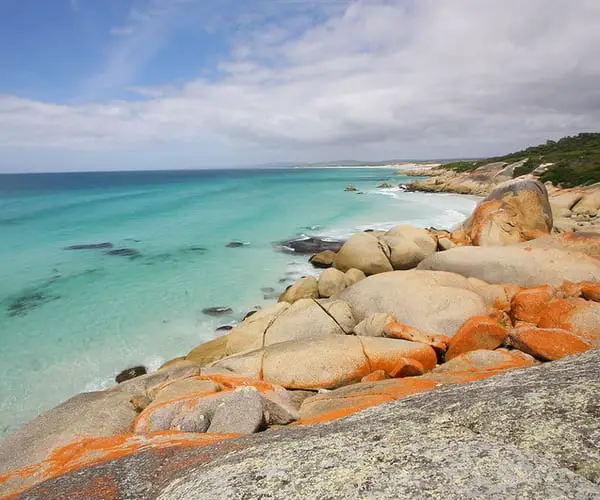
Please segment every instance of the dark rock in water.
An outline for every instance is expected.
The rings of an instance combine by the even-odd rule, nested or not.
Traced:
[[[365,230],[362,232],[371,233],[369,232],[374,232],[375,230],[370,228]]]
[[[272,287],[264,287],[259,290],[264,293],[271,293],[275,292],[275,289]]]
[[[292,281],[294,281],[294,279],[290,278],[282,278],[277,281],[281,284],[283,284],[288,283]]]
[[[123,371],[118,374],[115,379],[117,383],[121,383],[128,380],[147,374],[147,369],[143,366],[136,366],[131,368],[130,368]]]
[[[281,241],[273,244],[274,248],[285,253],[310,254],[315,254],[325,250],[331,250],[337,253],[345,241],[328,238],[316,237],[303,237],[294,239]]]
[[[58,299],[58,296],[50,296],[44,292],[34,291],[32,292],[26,293],[14,299],[8,307],[8,315],[12,317],[19,316],[23,316],[31,310],[44,304]]]
[[[204,247],[198,246],[191,246],[186,249],[187,253],[188,252],[203,254],[209,251],[208,250],[208,249]]]
[[[270,300],[280,298],[278,297],[282,294],[281,293],[274,291],[276,292],[268,293],[264,294],[263,297],[264,300]]]
[[[104,243],[88,244],[81,244],[69,246],[64,248],[66,250],[87,250],[102,249],[106,249],[113,248],[113,244],[109,242],[102,242]]]
[[[344,191],[349,192],[354,192],[358,191],[358,189],[352,185],[348,185],[344,190]]]
[[[390,183],[386,182],[383,183],[377,186],[378,189],[388,189],[393,187]]]
[[[238,248],[243,247],[248,245],[248,244],[243,242],[237,241],[232,241],[226,245],[228,249],[229,248]]]
[[[247,312],[244,317],[243,320],[245,320],[250,317],[254,315],[254,314],[258,312],[258,310],[252,310],[248,312]]]
[[[119,248],[121,249],[116,249],[106,252],[107,255],[118,256],[134,257],[138,257],[140,254],[139,250],[128,248]]]
[[[224,331],[229,331],[233,329],[235,327],[232,325],[222,325],[218,327],[217,327],[215,331],[219,332]]]
[[[218,316],[226,314],[229,314],[233,312],[231,308],[220,306],[215,306],[217,307],[212,307],[203,309],[202,312],[207,315],[214,316]]]

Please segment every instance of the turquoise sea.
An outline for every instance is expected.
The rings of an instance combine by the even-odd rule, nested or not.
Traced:
[[[397,189],[376,189],[386,179],[395,184],[410,180],[385,169],[341,168],[289,169],[38,174],[0,175],[0,434],[7,434],[27,420],[76,393],[112,386],[116,372],[139,363],[152,368],[216,336],[215,327],[240,320],[249,309],[274,301],[272,297],[300,276],[315,272],[307,263],[307,257],[279,253],[271,243],[302,234],[343,237],[358,229],[388,227],[400,223],[448,228],[459,222],[471,212],[476,202],[464,197],[403,192]],[[109,255],[108,249],[66,250],[67,246],[107,242],[115,249],[135,250],[139,255]],[[216,318],[203,314],[202,309],[213,306],[229,306],[234,313]],[[353,184],[365,194],[343,192],[347,184]],[[243,247],[227,248],[231,240],[247,243]]]

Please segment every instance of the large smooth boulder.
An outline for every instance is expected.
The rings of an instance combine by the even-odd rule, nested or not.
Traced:
[[[343,335],[351,331],[355,324],[349,305],[341,301],[329,301],[322,304],[312,299],[302,299],[294,304],[277,318],[265,332],[263,345],[270,345],[291,340],[332,335]],[[263,346],[259,344],[256,348]]]
[[[489,283],[511,283],[526,287],[531,287],[547,284],[558,287],[565,281],[600,281],[600,264],[598,260],[576,252],[563,251],[558,249],[510,246],[508,247],[461,247],[438,253],[429,257],[419,264],[418,269],[444,271],[460,274],[467,277],[474,277]]]
[[[35,418],[9,437],[0,442],[0,475],[12,470],[43,460],[55,449],[82,438],[96,438],[118,435],[129,431],[137,413],[130,401],[131,395],[123,391],[102,391],[79,394]]]
[[[328,298],[341,292],[347,285],[345,273],[334,268],[324,270],[319,277],[318,284],[318,292],[320,297],[324,298]]]
[[[415,267],[426,257],[436,252],[437,246],[436,240],[424,229],[416,228],[409,225],[400,225],[394,227],[378,239],[383,242],[390,248],[390,261],[394,269],[399,270],[411,269]]]
[[[371,275],[393,270],[392,266],[389,259],[389,248],[378,240],[378,238],[369,233],[356,233],[349,238],[339,251],[334,262],[334,267],[344,272],[354,268],[361,270],[367,275]]]
[[[334,388],[360,381],[363,377],[376,370],[383,370],[392,376],[411,364],[406,361],[411,360],[420,364],[423,370],[431,370],[437,362],[435,351],[428,345],[393,339],[333,335],[274,344],[259,350],[227,358],[214,363],[214,367],[230,371],[240,375],[259,379],[291,389],[305,389]]]
[[[413,271],[398,271],[372,276],[343,291],[336,297],[349,303],[355,320],[359,322],[376,313],[392,313],[397,321],[426,332],[440,333],[451,337],[469,317],[487,314],[487,305],[482,296],[470,289],[469,280],[457,274]]]
[[[515,179],[498,185],[476,208],[473,214],[462,226],[462,231],[467,240],[473,245],[480,246],[509,245],[539,237],[545,234],[549,234],[553,226],[553,218],[547,191],[544,185],[538,181],[531,179]]]

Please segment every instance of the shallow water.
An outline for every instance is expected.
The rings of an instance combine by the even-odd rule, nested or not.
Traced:
[[[8,433],[28,419],[80,391],[112,386],[116,372],[139,363],[152,368],[217,335],[215,327],[240,320],[249,309],[271,302],[260,288],[278,291],[302,275],[313,273],[306,256],[287,255],[274,251],[272,242],[304,234],[344,237],[358,229],[389,227],[398,223],[450,228],[471,212],[476,202],[464,197],[403,192],[396,189],[376,189],[377,185],[388,179],[395,184],[409,180],[384,169],[273,169],[217,171],[2,175],[0,181],[0,433]],[[64,250],[69,245],[111,242],[115,249],[136,250],[137,255],[108,255],[108,249]],[[202,308],[228,305],[234,313],[217,318],[202,314]],[[364,191],[362,195],[343,191],[349,183]],[[231,240],[248,244],[238,248],[226,248]]]

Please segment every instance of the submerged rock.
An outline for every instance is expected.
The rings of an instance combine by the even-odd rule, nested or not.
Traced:
[[[107,255],[115,256],[119,256],[132,257],[132,258],[137,257],[141,254],[138,250],[130,248],[121,248],[112,250],[106,252]]]
[[[121,372],[115,377],[115,381],[120,384],[121,383],[128,380],[147,374],[147,368],[143,366],[136,366],[125,370]]]
[[[208,249],[204,247],[198,246],[193,246],[186,248],[184,251],[187,253],[192,253],[203,254],[208,252]]]
[[[68,246],[63,249],[65,250],[85,250],[104,249],[108,249],[113,248],[113,244],[109,242],[102,242],[104,243],[86,244],[80,244]]]
[[[205,308],[201,311],[205,314],[211,316],[218,316],[226,314],[229,314],[233,312],[231,308],[223,306],[215,306],[217,307],[213,307]]]
[[[221,325],[216,328],[215,331],[219,332],[228,331],[232,330],[234,327],[233,325]]]
[[[228,248],[238,248],[246,246],[250,245],[249,244],[244,242],[236,241],[232,241],[225,246]]]
[[[58,296],[52,296],[40,291],[35,291],[26,293],[14,299],[8,306],[8,315],[12,317],[19,316],[23,316],[31,310],[44,304],[58,299]]]
[[[345,187],[344,191],[349,192],[354,192],[358,191],[358,189],[352,185],[349,185]]]
[[[276,250],[286,253],[309,254],[313,254],[329,250],[336,252],[341,248],[345,241],[324,237],[305,236],[297,238],[274,243],[273,245]]]

